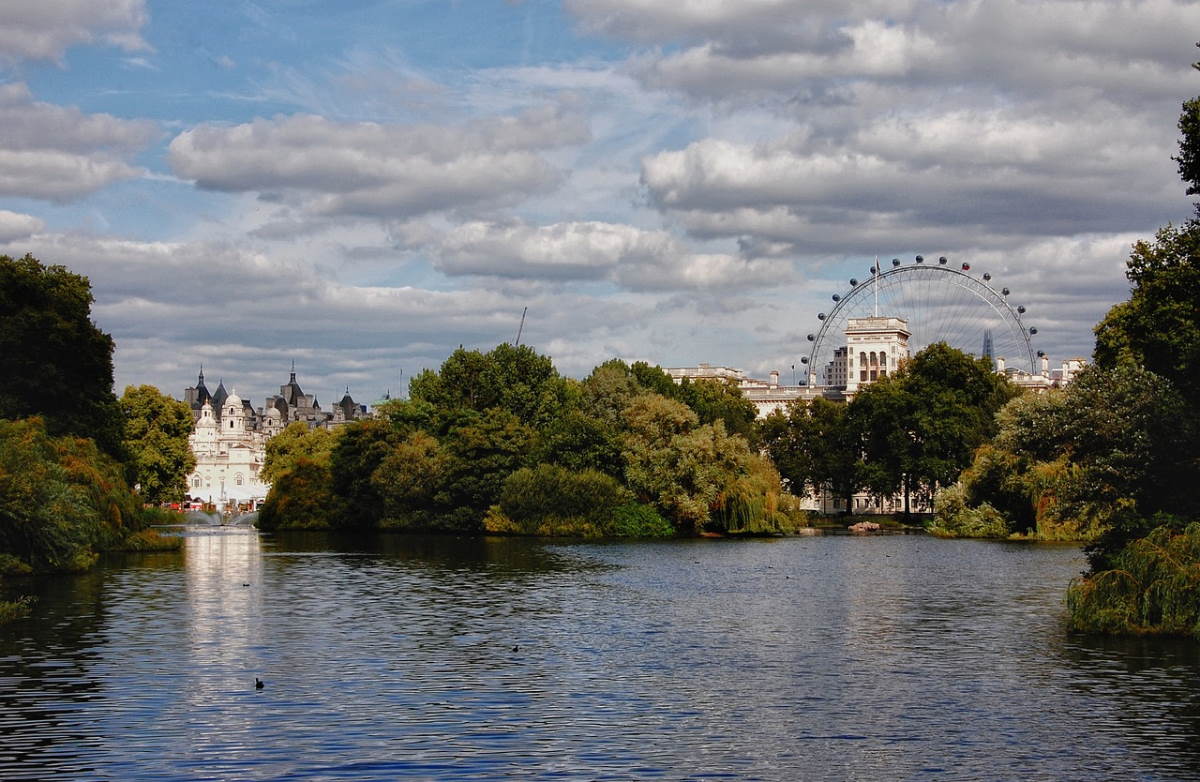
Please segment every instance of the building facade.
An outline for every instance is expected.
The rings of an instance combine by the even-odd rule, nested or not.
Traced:
[[[329,412],[324,411],[314,396],[303,392],[297,382],[293,365],[288,383],[281,385],[279,393],[267,397],[263,406],[256,409],[246,400],[226,390],[221,379],[215,393],[207,390],[202,367],[196,386],[185,389],[184,400],[193,409],[194,429],[188,440],[196,460],[195,470],[187,477],[188,495],[192,501],[226,507],[256,508],[271,487],[260,478],[267,441],[291,423],[303,422],[310,428],[334,428],[369,415],[367,408],[355,402],[348,392]]]

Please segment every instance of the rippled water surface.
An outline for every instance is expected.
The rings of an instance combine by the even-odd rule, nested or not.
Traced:
[[[32,619],[0,627],[0,779],[396,779],[514,778],[955,779],[1200,779],[1200,651],[1193,643],[1101,641],[1069,635],[1062,628],[1064,586],[1084,565],[1077,548],[937,540],[921,536],[811,537],[778,540],[556,545],[520,540],[390,537],[369,540],[261,535],[252,529],[189,529],[182,553],[129,556],[82,576],[39,580],[20,587],[40,597]]]

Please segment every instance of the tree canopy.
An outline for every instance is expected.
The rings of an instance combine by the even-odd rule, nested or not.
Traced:
[[[88,279],[61,266],[46,266],[29,254],[17,259],[0,255],[0,402],[0,418],[18,419],[36,415],[42,416],[50,434],[68,434],[93,438],[102,449],[113,456],[121,456],[122,430],[121,411],[113,390],[113,339],[89,320],[93,297]]]
[[[153,385],[127,386],[120,400],[124,420],[123,449],[127,456],[126,467],[130,482],[136,485],[144,502],[155,504],[181,500],[186,490],[186,477],[196,466],[188,440],[194,424],[188,404],[163,394]]]

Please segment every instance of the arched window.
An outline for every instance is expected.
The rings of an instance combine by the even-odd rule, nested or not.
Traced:
[[[860,351],[859,360],[860,366],[867,366],[867,353]]]
[[[235,477],[235,481],[236,485],[240,486],[243,485],[243,478],[241,474],[237,474]]]
[[[879,364],[881,368],[887,368],[887,360],[886,353],[879,353]]]
[[[199,488],[201,485],[201,480],[199,477],[195,477],[192,482],[192,486],[195,488]]]

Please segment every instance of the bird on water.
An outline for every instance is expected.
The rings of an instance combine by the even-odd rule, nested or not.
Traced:
[[[264,682],[260,679],[256,677],[255,680],[255,690],[262,690],[265,686]]]

